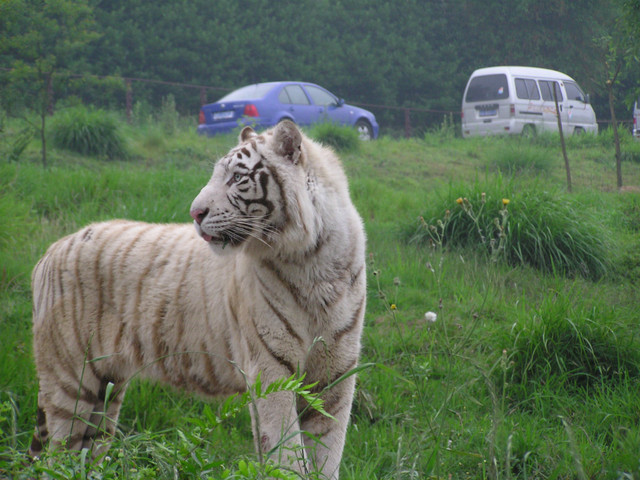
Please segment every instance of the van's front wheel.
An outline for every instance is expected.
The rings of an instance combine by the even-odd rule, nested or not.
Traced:
[[[530,124],[526,124],[523,128],[521,135],[525,138],[534,138],[536,135],[536,130],[534,125]]]

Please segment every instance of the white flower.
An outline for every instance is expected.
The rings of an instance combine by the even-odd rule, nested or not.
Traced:
[[[431,323],[435,323],[437,319],[437,314],[431,311],[429,311],[425,313],[425,318],[427,322]]]

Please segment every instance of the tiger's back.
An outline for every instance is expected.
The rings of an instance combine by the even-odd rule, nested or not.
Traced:
[[[289,450],[289,464],[303,474],[313,465],[329,478],[337,478],[356,378],[345,374],[357,366],[365,304],[365,239],[361,221],[349,198],[347,181],[335,154],[304,137],[292,123],[285,122],[260,136],[245,128],[239,145],[217,163],[211,179],[190,207],[195,225],[165,225],[118,221],[93,224],[53,244],[33,271],[34,351],[40,385],[38,423],[30,451],[38,456],[46,439],[73,449],[92,448],[99,454],[115,431],[119,411],[129,380],[136,376],[147,377],[207,396],[241,392],[260,375],[264,385],[296,373],[304,373],[335,420],[309,409],[288,391],[257,400],[252,418],[256,448],[265,453],[278,445]]]

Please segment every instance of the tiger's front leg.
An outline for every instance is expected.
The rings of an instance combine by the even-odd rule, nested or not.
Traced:
[[[307,474],[308,468],[299,422],[297,416],[295,394],[291,392],[275,392],[264,398],[257,399],[251,409],[252,422],[256,447],[264,460],[271,460],[277,464],[288,466],[302,475]]]
[[[327,479],[338,480],[340,463],[345,443],[346,434],[356,382],[355,376],[351,376],[333,387],[322,395],[325,410],[335,418],[330,418],[311,408],[307,408],[302,412],[300,420],[302,430],[311,434],[314,438],[308,436],[304,437],[309,463],[313,470],[321,471]]]

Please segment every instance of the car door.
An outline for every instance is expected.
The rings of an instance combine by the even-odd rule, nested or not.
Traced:
[[[342,102],[335,96],[329,92],[319,87],[312,85],[305,85],[305,88],[308,94],[311,98],[314,105],[319,108],[320,115],[316,121],[329,121],[340,124],[351,124],[350,111],[343,106],[344,102]]]
[[[284,113],[292,118],[294,122],[300,125],[308,125],[314,122],[319,114],[317,107],[313,105],[301,86],[297,84],[291,84],[284,87],[279,94],[278,98],[283,107]]]

